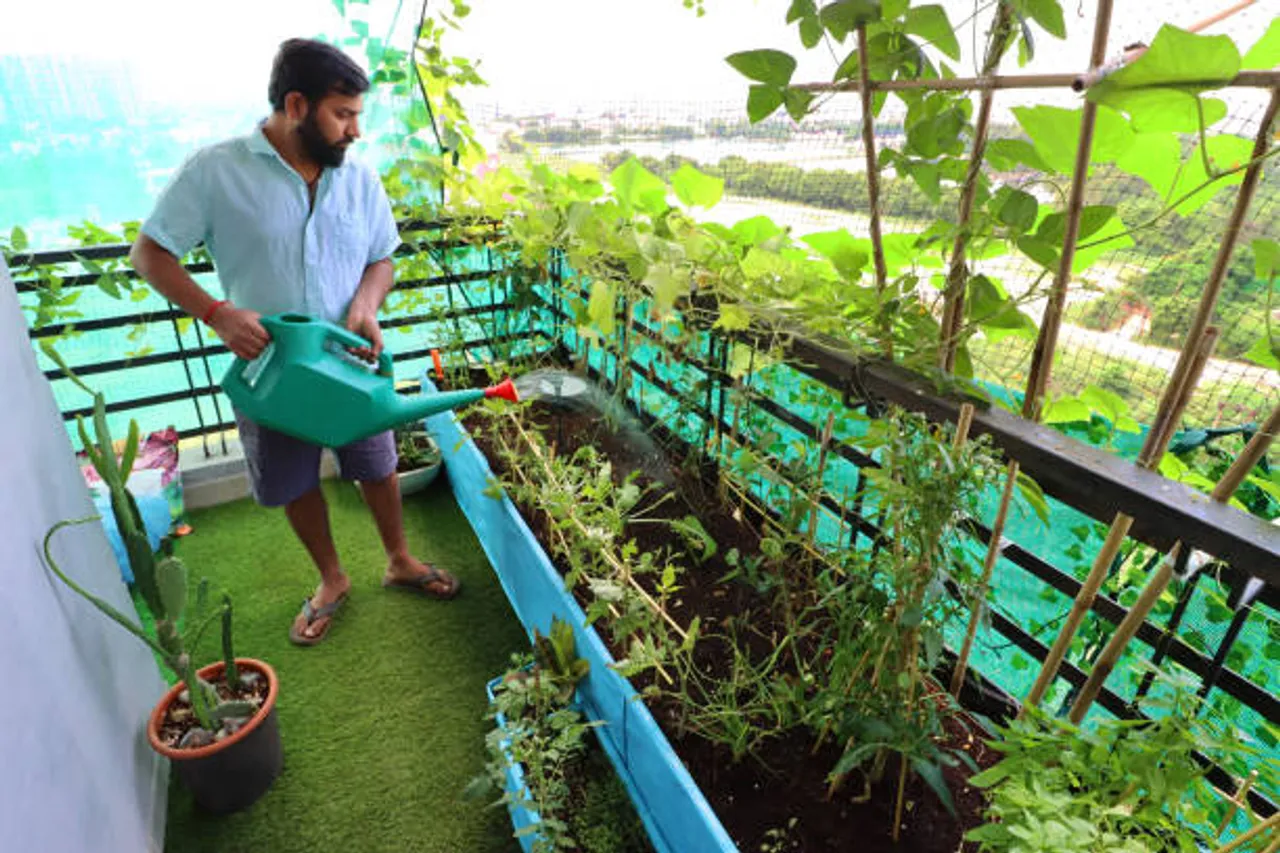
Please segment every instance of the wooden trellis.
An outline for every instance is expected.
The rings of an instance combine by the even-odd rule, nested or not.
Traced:
[[[1080,93],[1146,52],[1146,47],[1130,47],[1109,62],[1107,52],[1114,0],[1099,0],[1087,70],[1080,74],[996,75],[1008,24],[1007,4],[1001,4],[992,27],[992,42],[979,77],[946,79],[872,80],[866,62],[861,62],[858,78],[838,83],[807,83],[794,87],[812,93],[857,92],[861,97],[871,215],[870,232],[878,291],[886,287],[877,194],[875,138],[871,127],[872,93],[907,90],[980,92],[980,99],[968,170],[960,195],[956,234],[943,298],[938,365],[949,372],[954,365],[964,313],[967,237],[977,180],[984,159],[990,110],[997,90],[1069,88]],[[1210,355],[1219,330],[1209,327],[1245,220],[1256,191],[1280,102],[1280,71],[1242,71],[1224,87],[1268,89],[1271,96],[1256,132],[1252,153],[1219,243],[1215,260],[1175,366],[1167,380],[1140,464],[1152,469],[1163,455],[1182,411],[1199,381],[1199,372]],[[1076,243],[1080,228],[1098,108],[1096,101],[1084,100],[1060,255],[1032,357],[1025,393],[1022,416],[1038,422],[1045,401],[1071,279]],[[1024,704],[1038,705],[1053,682],[1081,623],[1093,605],[1113,555],[1128,535],[1131,519],[1122,513],[1115,516],[1110,532]],[[1011,461],[986,560],[988,574],[998,555],[1018,465]],[[1242,0],[1186,28],[1195,33],[1253,4],[1257,0]],[[962,651],[953,690],[958,690],[982,602],[975,601],[970,637]],[[867,56],[865,27],[857,28],[859,56]],[[1206,81],[1205,88],[1224,88],[1220,81]],[[1105,680],[1106,672],[1098,672],[1094,681]],[[1078,707],[1072,717],[1083,714],[1084,707]]]

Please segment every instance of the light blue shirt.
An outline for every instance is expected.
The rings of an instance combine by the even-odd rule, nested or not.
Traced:
[[[323,169],[312,209],[305,180],[287,164],[263,134],[260,124],[251,134],[202,148],[188,158],[159,195],[155,208],[140,230],[178,258],[203,241],[211,255],[226,298],[238,307],[263,313],[302,312],[341,324],[367,266],[390,256],[401,243],[390,204],[377,174],[348,156],[340,167]]]

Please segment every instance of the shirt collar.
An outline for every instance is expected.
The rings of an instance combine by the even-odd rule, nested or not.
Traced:
[[[246,147],[252,152],[257,154],[273,156],[286,167],[292,169],[265,135],[263,128],[267,119],[261,119],[250,134],[246,138]],[[327,178],[328,173],[340,170],[346,166],[349,161],[349,157],[340,167],[322,167],[321,176],[322,181]]]

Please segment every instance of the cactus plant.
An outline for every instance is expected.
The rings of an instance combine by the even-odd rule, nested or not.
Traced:
[[[159,557],[151,549],[135,500],[125,485],[138,449],[138,424],[132,420],[122,457],[117,461],[112,437],[106,421],[104,397],[95,392],[93,418],[96,441],[91,440],[83,418],[78,418],[79,432],[88,457],[109,491],[112,509],[139,592],[155,619],[154,638],[113,606],[70,579],[52,557],[49,546],[55,534],[64,527],[100,520],[98,515],[56,523],[44,537],[44,557],[51,571],[65,584],[96,607],[100,611],[150,646],[167,668],[185,683],[192,711],[201,728],[212,733],[223,720],[252,715],[257,707],[244,701],[222,702],[213,686],[198,676],[198,667],[192,662],[191,653],[214,620],[221,618],[226,685],[234,690],[241,685],[232,646],[232,611],[230,598],[225,593],[220,604],[210,612],[208,604],[208,579],[200,581],[192,607],[188,608],[188,569],[172,552],[172,543],[167,537],[162,543]]]

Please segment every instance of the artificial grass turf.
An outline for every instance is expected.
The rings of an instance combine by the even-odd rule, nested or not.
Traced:
[[[489,808],[489,801],[462,800],[462,791],[485,763],[485,682],[506,669],[511,653],[529,645],[478,543],[442,476],[427,490],[404,499],[405,530],[414,555],[458,574],[463,588],[455,600],[442,602],[379,586],[386,562],[371,515],[353,485],[332,480],[325,485],[335,543],[353,583],[352,593],[320,646],[299,648],[288,641],[288,627],[319,578],[281,511],[259,508],[248,499],[193,513],[193,534],[180,540],[177,551],[195,579],[205,576],[233,597],[237,656],[264,659],[276,669],[280,684],[278,714],[284,750],[284,771],[264,797],[244,812],[215,818],[201,813],[175,778],[171,782],[165,850],[174,853],[381,851],[471,853],[518,851],[505,808]],[[219,658],[217,629],[203,639],[200,662]]]

